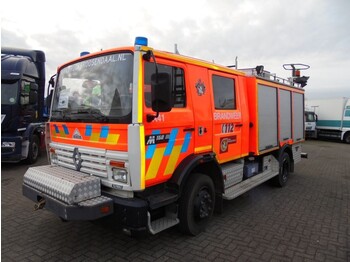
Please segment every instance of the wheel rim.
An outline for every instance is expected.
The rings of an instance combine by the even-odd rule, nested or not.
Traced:
[[[213,203],[211,195],[209,192],[208,188],[202,188],[198,193],[195,199],[194,204],[194,213],[196,220],[202,220],[207,218],[210,217],[213,207]]]

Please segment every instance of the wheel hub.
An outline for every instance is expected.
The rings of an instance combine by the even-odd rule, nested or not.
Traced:
[[[204,219],[210,216],[213,206],[213,202],[210,195],[207,190],[201,190],[198,194],[196,199],[194,207],[195,211],[195,215],[197,219]]]

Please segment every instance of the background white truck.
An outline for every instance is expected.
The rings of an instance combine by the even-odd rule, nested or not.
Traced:
[[[332,138],[339,139],[349,144],[350,142],[350,97],[344,97],[340,98],[328,99],[310,100],[307,100],[307,107],[314,108],[314,111],[317,116],[316,129],[317,134],[317,138]]]
[[[310,106],[305,106],[304,117],[305,115],[305,137],[308,138],[317,138],[316,126],[317,116],[315,113],[315,108],[309,107]]]

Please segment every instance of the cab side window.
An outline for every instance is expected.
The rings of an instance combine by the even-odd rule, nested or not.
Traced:
[[[30,87],[30,82],[24,81],[24,79],[21,83],[21,84],[20,101],[22,105],[26,105],[29,104]]]
[[[346,109],[344,117],[345,116],[346,117],[350,117],[350,109]]]
[[[234,79],[216,75],[212,75],[212,82],[214,94],[214,97],[215,109],[221,110],[228,109],[236,109],[235,88],[235,83]]]
[[[171,66],[166,65],[158,64],[158,73],[166,73],[170,74],[171,78],[171,83],[174,100],[173,108],[182,108],[186,107],[186,95],[185,86],[184,71],[182,68]],[[150,62],[145,62],[144,88],[145,102],[147,107],[151,107],[151,75],[155,73],[155,67],[154,63]]]

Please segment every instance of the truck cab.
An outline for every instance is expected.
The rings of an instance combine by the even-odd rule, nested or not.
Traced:
[[[1,144],[2,162],[17,162],[25,159],[29,163],[33,163],[37,160],[40,150],[43,145],[44,131],[44,124],[45,118],[43,114],[44,106],[45,65],[45,54],[41,51],[19,49],[2,47],[1,52],[1,115]]]
[[[316,113],[309,107],[307,106],[305,106],[305,137],[308,138],[317,138],[317,131],[316,127],[317,117]]]

